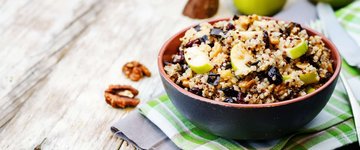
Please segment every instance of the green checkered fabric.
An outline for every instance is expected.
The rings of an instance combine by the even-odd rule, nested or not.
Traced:
[[[293,135],[281,139],[263,142],[239,142],[222,138],[206,132],[196,127],[183,117],[176,109],[171,102],[167,95],[161,96],[153,100],[148,101],[147,104],[141,106],[139,111],[155,124],[179,147],[183,149],[256,149],[261,148],[284,149],[306,149],[319,147],[327,149],[334,148],[354,142],[357,140],[350,108],[347,99],[348,98],[339,84],[329,102],[316,118],[308,125]]]
[[[357,138],[351,111],[346,93],[343,88],[341,83],[339,82],[329,102],[316,118],[302,129],[290,136],[275,140],[258,142],[248,141],[242,141],[240,142],[222,138],[204,131],[196,127],[180,114],[173,105],[167,95],[163,95],[155,99],[149,101],[140,107],[140,112],[161,129],[175,144],[182,149],[333,149],[357,141]],[[336,15],[344,26],[351,34],[355,38],[360,39],[360,2],[358,1],[336,12]],[[350,78],[360,80],[360,71],[349,66],[344,62],[343,67],[347,76]]]

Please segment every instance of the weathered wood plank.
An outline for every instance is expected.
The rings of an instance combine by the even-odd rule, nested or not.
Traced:
[[[154,0],[150,1],[136,0],[115,0],[99,3],[94,1],[74,2],[59,2],[64,10],[49,4],[42,6],[37,6],[43,2],[34,1],[24,5],[23,15],[33,11],[38,12],[28,17],[24,17],[17,19],[20,25],[3,30],[0,24],[0,30],[7,34],[0,35],[0,45],[10,44],[4,51],[0,51],[0,57],[10,57],[0,60],[0,67],[0,73],[4,72],[0,86],[0,110],[0,126],[4,125],[0,130],[0,146],[9,149],[26,149],[35,147],[46,138],[42,145],[43,149],[114,149],[122,145],[120,149],[128,149],[127,143],[113,136],[109,129],[112,124],[133,109],[113,109],[104,102],[103,91],[109,84],[130,84],[139,89],[140,93],[139,97],[143,103],[148,99],[160,94],[163,90],[157,70],[156,62],[158,50],[167,39],[174,33],[187,26],[205,20],[192,20],[181,15],[182,9],[186,1]],[[122,75],[121,66],[126,62],[132,60],[139,60],[149,68],[153,73],[151,78],[145,78],[139,82],[131,82]],[[216,18],[231,16],[234,12],[229,1],[223,0]],[[49,18],[55,17],[57,13],[63,17],[58,17],[55,22],[46,24]],[[44,26],[45,31],[35,29],[40,26]],[[26,24],[31,24],[28,32]],[[68,13],[69,10],[74,10],[74,14]],[[15,41],[11,40],[10,35],[14,36]],[[19,30],[15,36],[11,33]],[[56,22],[60,18],[64,18],[60,22]],[[32,24],[32,20],[39,21]],[[52,9],[58,10],[55,14]],[[45,14],[50,12],[50,17]],[[31,6],[36,8],[26,8]]]
[[[0,64],[7,64],[5,65],[1,65],[0,71],[1,77],[0,85],[1,85],[0,95],[1,99],[0,104],[0,127],[15,115],[19,107],[24,102],[18,99],[25,92],[37,83],[41,79],[45,77],[52,69],[52,67],[69,51],[65,46],[72,42],[87,28],[88,24],[94,20],[94,16],[99,12],[100,5],[95,1],[91,3],[84,3],[80,1],[76,4],[74,0],[65,4],[64,0],[62,5],[73,5],[73,7],[69,7],[60,11],[53,10],[54,6],[50,8],[42,9],[43,11],[27,17],[31,19],[25,19],[20,17],[14,20],[12,26],[6,29],[4,33],[0,35],[0,42],[3,46],[3,49],[0,54]],[[51,3],[39,5],[43,3],[33,1],[28,5],[22,7],[15,16],[21,16],[20,13],[28,8],[29,10],[40,9],[43,5],[47,6],[48,5],[52,6]],[[33,18],[46,18],[55,20],[52,21],[48,20],[44,21],[52,24],[45,28],[37,26],[43,24],[44,20],[32,19]],[[68,18],[60,22],[55,18],[60,17]],[[72,11],[79,7],[78,14]],[[31,24],[36,24],[32,26]]]

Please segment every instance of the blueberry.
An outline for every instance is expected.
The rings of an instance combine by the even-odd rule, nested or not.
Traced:
[[[258,75],[257,75],[260,80],[265,79],[263,78],[267,78],[267,73],[264,71],[258,72]]]
[[[283,100],[286,100],[291,99],[295,97],[295,92],[294,91],[290,91],[289,95]]]
[[[229,97],[225,98],[224,102],[231,103],[237,103],[235,102],[237,101],[232,98]]]
[[[212,30],[211,28],[210,35],[211,35],[215,37],[220,38],[224,36],[225,34],[223,31],[223,30],[217,28],[213,28]]]
[[[308,63],[317,68],[320,68],[320,66],[319,62],[314,62],[312,58],[314,58],[314,55],[303,55],[300,57],[300,61],[304,62],[308,62]]]
[[[263,35],[263,40],[265,44],[265,48],[270,48],[270,44],[269,39],[268,32],[264,30],[263,33],[264,37]]]
[[[258,61],[251,63],[251,66],[256,66],[260,63],[259,59]]]
[[[332,73],[328,72],[325,74],[325,77],[320,79],[321,84],[322,83],[326,83],[324,82],[328,81],[328,78],[329,80],[332,76]]]
[[[286,36],[289,36],[291,33],[292,29],[296,27],[300,29],[300,31],[303,29],[300,24],[294,22],[290,22],[292,23],[288,23],[290,24],[286,27],[285,32]]]
[[[175,58],[173,59],[173,63],[184,63],[185,61],[184,52],[183,51],[179,51],[177,55],[179,56],[179,58]]]
[[[201,29],[200,25],[197,25],[193,27],[198,33]]]
[[[278,85],[282,83],[282,76],[279,71],[279,69],[273,66],[268,70],[267,77],[270,83],[277,85]]]
[[[209,43],[208,45],[211,47],[215,46],[214,45],[214,43]]]
[[[328,72],[325,74],[325,78],[327,78],[327,79],[331,77],[332,77],[332,73]]]
[[[181,66],[182,70],[186,71],[189,67],[186,63],[182,65]]]
[[[236,98],[237,98],[237,102],[240,103],[244,104],[245,103],[246,103],[244,99],[246,96],[247,95],[241,92],[239,92]]]
[[[197,95],[202,96],[202,89],[196,88],[198,87],[194,87],[190,89],[189,88],[189,92],[190,92]]]
[[[189,41],[189,42],[185,44],[185,48],[192,47],[194,45],[200,45],[201,43],[200,39],[194,39],[196,40]]]
[[[209,36],[205,35],[200,38],[199,39],[202,43],[206,43],[207,40],[208,42],[208,37]]]
[[[223,88],[222,90],[226,96],[231,97],[237,97],[239,92],[235,90],[231,87],[225,87],[227,88]]]
[[[225,69],[231,69],[232,67],[233,66],[229,63],[225,65]]]
[[[212,85],[217,86],[219,84],[220,80],[220,76],[221,75],[217,74],[210,72],[208,75],[207,83],[211,84]]]
[[[303,30],[302,26],[300,24],[293,22],[291,23],[293,23],[295,27],[300,28],[298,29]]]
[[[226,30],[234,30],[235,28],[235,26],[233,24],[229,23],[228,23],[226,27]]]
[[[226,97],[224,101],[224,102],[231,103],[236,103],[245,104],[246,102],[245,103],[244,98],[247,96],[243,93],[239,92],[238,93],[235,97],[237,97],[235,99],[231,97]]]
[[[292,59],[288,57],[286,57],[285,60],[286,62],[290,63]]]
[[[209,36],[205,35],[200,38],[198,38],[194,40],[190,41],[187,43],[186,43],[184,47],[186,48],[191,47],[194,45],[200,45],[202,43],[206,43],[207,39],[208,41],[208,37]]]
[[[234,15],[232,19],[232,20],[236,20],[240,18],[238,17],[240,16]]]

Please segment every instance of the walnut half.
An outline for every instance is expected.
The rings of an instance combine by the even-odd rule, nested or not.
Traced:
[[[106,102],[113,107],[116,108],[121,107],[119,108],[124,108],[128,106],[133,107],[137,106],[139,104],[140,100],[137,98],[134,97],[138,95],[139,91],[131,86],[127,85],[110,85],[106,91],[105,89],[105,94],[104,94]]]
[[[137,81],[139,80],[144,76],[150,77],[151,76],[151,72],[145,66],[140,63],[136,61],[132,61],[127,63],[122,67],[122,69],[123,73],[130,79],[133,81]]]

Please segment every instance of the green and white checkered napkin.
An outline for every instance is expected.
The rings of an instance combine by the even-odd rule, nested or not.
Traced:
[[[140,112],[156,125],[179,147],[183,149],[268,149],[333,149],[357,141],[356,133],[352,116],[351,109],[348,102],[346,93],[343,88],[341,83],[339,82],[329,102],[316,118],[310,123],[296,133],[290,136],[275,140],[258,142],[254,141],[236,141],[223,138],[217,136],[206,132],[196,127],[192,124],[178,112],[169,99],[167,95],[160,96],[156,99],[148,101],[148,102],[140,107]],[[338,11],[336,14],[338,18],[344,26],[360,44],[360,2],[358,1]],[[360,71],[351,67],[344,63],[343,68],[347,74],[348,79],[360,81]]]

